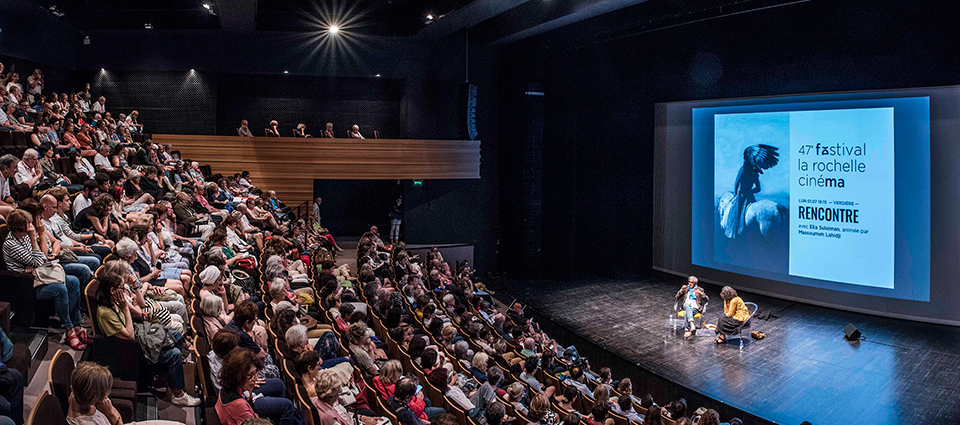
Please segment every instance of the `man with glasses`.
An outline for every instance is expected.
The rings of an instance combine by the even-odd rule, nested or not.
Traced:
[[[34,119],[31,117],[30,112],[33,112],[26,100],[20,101],[20,108],[16,110],[14,116],[17,121],[23,126],[32,127],[35,123]]]
[[[27,149],[24,153],[21,161],[18,166],[18,170],[14,178],[15,184],[26,184],[32,189],[43,177],[42,169],[38,159],[38,152],[33,149]]]

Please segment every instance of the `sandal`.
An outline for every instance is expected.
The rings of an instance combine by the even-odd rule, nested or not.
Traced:
[[[723,344],[725,341],[725,337],[722,335],[720,335],[715,339],[715,343],[718,344]]]
[[[85,350],[86,346],[83,342],[81,342],[75,332],[74,335],[67,337],[67,341],[69,346],[73,349],[80,351]]]
[[[85,344],[89,344],[93,342],[92,338],[88,336],[84,329],[81,328],[76,334],[79,340]]]

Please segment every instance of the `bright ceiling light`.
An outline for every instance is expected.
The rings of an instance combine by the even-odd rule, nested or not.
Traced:
[[[330,25],[328,29],[328,32],[331,34],[337,34],[339,31],[339,27],[336,25]]]
[[[285,74],[289,74],[289,71],[286,70],[282,72]]]
[[[211,5],[208,3],[203,3],[202,5],[205,9],[210,10],[211,10]]]
[[[191,68],[190,71],[191,73],[195,72],[195,69]]]
[[[433,20],[434,18],[435,17],[431,14],[428,14],[426,17],[427,20]]]
[[[380,75],[379,73],[374,76],[379,78],[380,76],[381,78],[381,73]]]

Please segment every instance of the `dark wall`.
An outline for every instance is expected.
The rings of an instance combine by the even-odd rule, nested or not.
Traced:
[[[60,20],[42,8],[39,3],[29,0],[3,0],[0,5],[0,54],[17,58],[24,59],[62,69],[75,69],[78,65],[79,57],[79,48],[82,44],[83,36],[80,32],[68,24]],[[32,72],[34,68],[30,68],[27,73]],[[24,70],[18,70],[22,75]]]
[[[96,72],[92,78],[91,93],[94,98],[102,95],[107,99],[106,108],[115,118],[121,113],[128,114],[133,110],[139,111],[138,122],[144,125],[146,131],[152,133],[181,134],[215,134],[217,119],[217,75],[186,71],[108,71]]]
[[[504,88],[532,82],[543,83],[545,95],[543,158],[543,267],[549,274],[567,278],[582,274],[649,273],[652,259],[653,104],[664,101],[755,96],[826,91],[860,90],[960,84],[960,61],[956,23],[960,8],[956,3],[929,5],[896,1],[872,1],[869,8],[858,2],[814,1],[735,15],[639,34],[637,29],[616,31],[641,15],[646,4],[577,24],[506,47],[500,62]],[[527,151],[503,138],[501,156],[526,155]],[[502,113],[504,130],[523,125],[516,114]],[[516,90],[502,95],[502,105],[517,103],[523,94]],[[504,224],[524,219],[516,213],[500,217]],[[504,202],[520,193],[501,191]],[[518,172],[504,167],[504,175]]]
[[[277,120],[282,135],[292,137],[293,130],[299,122],[307,125],[307,133],[319,138],[327,122],[333,122],[337,137],[347,137],[347,132],[353,124],[359,125],[361,133],[368,138],[374,138],[374,131],[378,132],[381,138],[406,138],[406,131],[401,106],[404,90],[404,82],[400,79],[296,76],[291,75],[221,75],[218,79],[217,99],[217,134],[234,135],[241,119],[246,119],[255,135],[262,135],[270,120]]]
[[[388,241],[390,220],[389,215],[398,196],[403,196],[403,186],[399,181],[375,180],[324,180],[316,179],[314,183],[314,197],[321,197],[321,224],[336,236],[345,236],[358,237],[374,225],[379,226],[381,237]]]

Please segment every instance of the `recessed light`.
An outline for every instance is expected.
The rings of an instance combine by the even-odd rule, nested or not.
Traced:
[[[100,72],[105,72],[105,69],[103,68],[101,68]]]
[[[339,30],[338,26],[334,25],[331,25],[328,30],[329,33],[332,34],[336,34],[340,31]]]
[[[205,9],[210,10],[211,10],[211,5],[208,3],[203,3],[202,5]]]
[[[434,18],[435,17],[431,14],[428,14],[426,17],[427,20],[433,20]]]
[[[286,70],[282,72],[285,74],[289,74],[289,71]]]
[[[191,68],[190,71],[191,73],[195,72],[195,69]]]
[[[379,77],[377,78],[381,77],[381,74],[378,73],[374,76],[377,77]]]

